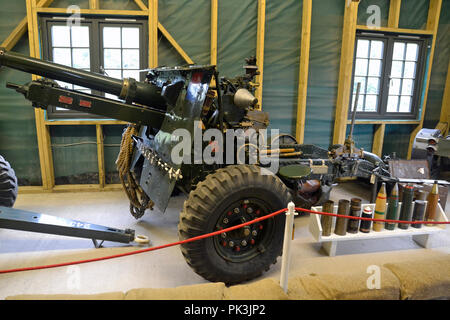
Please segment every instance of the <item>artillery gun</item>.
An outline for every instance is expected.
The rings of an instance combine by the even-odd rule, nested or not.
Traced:
[[[197,236],[247,222],[286,207],[290,199],[303,208],[319,205],[328,200],[335,178],[360,174],[370,175],[383,161],[374,155],[365,152],[367,171],[362,170],[359,159],[350,159],[347,155],[306,144],[298,144],[293,137],[283,134],[268,136],[269,114],[258,110],[254,90],[259,85],[253,81],[258,72],[255,58],[246,59],[245,75],[231,79],[224,77],[220,78],[215,66],[207,65],[192,65],[173,67],[161,67],[147,70],[145,81],[139,82],[132,78],[118,79],[29,57],[0,48],[0,65],[44,77],[22,85],[7,83],[6,86],[24,95],[36,109],[54,106],[81,111],[129,122],[123,134],[121,147],[117,160],[119,175],[130,202],[130,213],[139,219],[147,209],[157,208],[164,213],[175,188],[188,195],[179,218],[178,232],[180,240]],[[281,254],[284,228],[284,215],[278,215],[269,219],[207,239],[183,244],[181,250],[187,262],[194,271],[208,280],[232,284],[255,278],[270,267]],[[117,100],[60,87],[55,79],[117,96]]]

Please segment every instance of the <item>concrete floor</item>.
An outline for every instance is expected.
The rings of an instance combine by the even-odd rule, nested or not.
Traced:
[[[185,262],[178,246],[161,250],[110,260],[57,268],[0,275],[0,299],[16,294],[56,294],[61,293],[84,294],[118,291],[125,292],[130,289],[147,287],[156,288],[164,288],[208,282],[195,274]],[[185,196],[181,195],[171,199],[167,211],[163,214],[157,210],[148,212],[138,221],[129,214],[127,197],[122,191],[112,192],[29,194],[20,194],[16,203],[15,208],[124,229],[129,228],[134,229],[136,233],[149,236],[152,245],[156,246],[177,241],[177,230],[178,218]],[[450,227],[432,237],[432,249],[423,249],[409,237],[403,237],[358,241],[349,241],[337,247],[337,257],[328,257],[308,231],[309,215],[295,218],[295,238],[292,244],[291,276],[310,273],[322,273],[360,272],[367,270],[368,266],[436,255],[438,253],[450,253]],[[103,256],[140,249],[139,245],[125,245],[106,241],[103,248],[95,249],[89,240],[10,230],[0,229],[0,270],[21,267],[56,263]],[[369,187],[359,182],[346,182],[333,189],[331,199],[336,201],[342,198],[361,197],[367,204],[371,193]],[[281,263],[281,259],[261,278],[280,278]],[[447,202],[447,217],[450,206]]]

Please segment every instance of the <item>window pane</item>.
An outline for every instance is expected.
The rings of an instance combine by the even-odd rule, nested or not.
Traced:
[[[73,49],[72,51],[73,65],[74,68],[90,68],[90,62],[89,49]]]
[[[402,96],[400,100],[400,104],[399,111],[402,112],[410,112],[411,110],[411,97],[409,96]]]
[[[364,95],[362,94],[360,94],[358,100],[357,111],[363,111],[364,99]],[[351,108],[352,112],[354,110],[354,106],[356,97],[355,93],[352,97],[352,104]]]
[[[379,78],[375,77],[369,77],[367,81],[367,86],[366,93],[371,94],[378,94],[379,92]]]
[[[417,60],[418,48],[418,44],[414,43],[408,43],[406,49],[406,60],[410,60],[415,61]]]
[[[123,78],[134,78],[134,79],[139,81],[139,70],[123,70]]]
[[[60,26],[54,25],[51,27],[52,41],[52,46],[55,47],[70,47],[70,27],[66,26]]]
[[[361,84],[360,89],[360,93],[363,94],[365,93],[365,89],[366,85],[365,86],[366,80],[366,78],[364,77],[355,77],[354,82],[353,94],[356,94],[357,89],[357,85],[359,81]]]
[[[139,28],[122,28],[122,47],[125,48],[139,48]]]
[[[360,58],[356,59],[355,71],[355,75],[360,75],[365,76],[367,75],[367,71],[368,59],[358,59]]]
[[[414,62],[405,62],[404,74],[403,77],[406,78],[415,78],[415,73],[416,63]]]
[[[117,69],[121,69],[122,65],[121,64],[121,50],[119,49],[105,49],[104,52],[104,68],[106,69],[110,68]]]
[[[122,71],[120,70],[114,70],[106,69],[105,71],[106,75],[113,78],[122,79]]]
[[[72,26],[71,31],[72,48],[73,47],[89,47],[89,27],[87,26]]]
[[[389,90],[389,94],[392,95],[396,95],[400,94],[400,89],[401,79],[396,79],[394,78],[390,80]]]
[[[394,43],[393,54],[393,60],[402,60],[404,59],[405,43],[401,42],[396,42]]]
[[[413,93],[413,80],[411,79],[404,79],[402,83],[402,95],[412,95]]]
[[[387,112],[397,112],[398,102],[398,96],[391,95],[388,97],[387,108]]]
[[[377,96],[375,95],[366,95],[365,106],[365,110],[363,111],[370,112],[376,112],[377,110]]]
[[[383,55],[383,51],[384,43],[381,41],[371,41],[370,58],[373,58],[382,59]]]
[[[403,64],[405,64],[401,61],[393,61],[392,64],[391,73],[391,77],[401,78],[403,74]]]
[[[123,68],[126,69],[139,69],[139,50],[137,49],[124,49],[122,55],[123,53]]]
[[[72,65],[71,56],[71,49],[69,48],[54,48],[53,51],[53,60],[55,63],[62,64],[67,66],[71,66]]]
[[[104,27],[103,30],[103,46],[107,48],[120,48],[121,46],[121,32],[120,27]]]
[[[358,40],[357,45],[357,51],[356,56],[359,58],[367,58],[368,56],[369,44],[369,40]]]
[[[369,73],[368,71],[369,76],[380,76],[381,72],[381,60],[375,60],[371,59],[369,63]]]

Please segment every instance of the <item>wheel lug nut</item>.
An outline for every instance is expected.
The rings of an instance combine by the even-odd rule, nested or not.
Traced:
[[[247,245],[247,241],[246,240],[242,240],[241,243],[242,246],[246,246]]]
[[[253,214],[253,209],[250,207],[247,208],[247,213],[251,214],[252,212]]]
[[[225,232],[221,234],[222,239],[223,238],[226,238],[226,233]]]
[[[224,218],[223,221],[224,224],[228,224],[229,221],[228,218]]]
[[[236,214],[240,212],[240,209],[236,207],[235,209],[234,207],[234,213],[236,213]]]
[[[234,247],[234,242],[233,241],[229,241],[228,245],[231,247]]]
[[[253,236],[257,236],[258,232],[255,230],[253,230],[252,233]]]

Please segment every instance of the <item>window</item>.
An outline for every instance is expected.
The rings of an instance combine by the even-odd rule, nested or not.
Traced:
[[[349,110],[353,111],[353,105],[355,101],[357,84],[361,84],[357,108],[357,118],[406,119],[416,119],[420,103],[420,93],[423,80],[423,72],[427,50],[427,38],[390,34],[359,32],[356,37],[352,84],[351,106]]]
[[[141,19],[82,18],[79,25],[66,24],[66,18],[58,17],[47,17],[43,16],[40,21],[42,30],[43,55],[44,59],[68,66],[102,74],[119,79],[131,77],[141,81],[145,79],[145,73],[138,71],[147,68],[147,20]],[[100,118],[94,115],[50,106],[47,113],[48,119],[72,118]],[[60,86],[70,89],[103,96],[114,99],[118,99],[116,96],[100,92],[61,81],[57,81]]]

